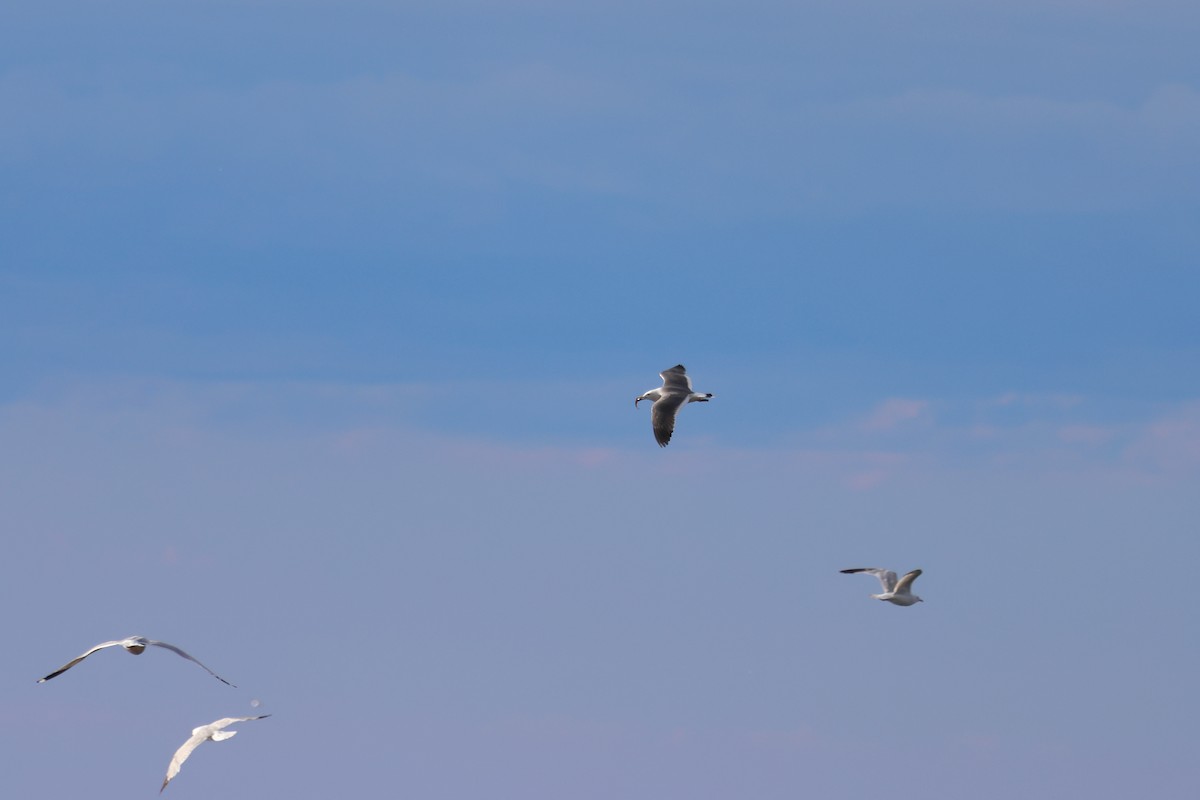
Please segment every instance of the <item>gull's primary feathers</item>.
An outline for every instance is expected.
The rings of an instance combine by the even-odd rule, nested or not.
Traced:
[[[235,686],[218,675],[199,661],[178,647],[165,642],[153,640],[138,636],[134,636],[121,640],[115,640],[98,644],[58,669],[37,681],[39,683],[47,681],[61,674],[99,650],[119,645],[131,654],[140,655],[146,647],[151,645],[167,649],[186,659],[199,665],[219,680],[228,685]]]
[[[855,568],[840,570],[845,574],[865,573],[873,575],[879,579],[884,593],[872,595],[874,598],[903,606],[909,606],[919,602],[923,602],[921,598],[911,593],[912,582],[923,573],[921,569],[912,570],[898,580],[895,572],[878,568]]]
[[[635,407],[643,400],[653,401],[652,412],[652,426],[656,440],[660,447],[665,447],[670,442],[677,413],[682,406],[691,402],[707,402],[713,395],[709,393],[695,393],[683,365],[677,365],[660,373],[664,386],[646,392],[635,399]]]
[[[183,763],[200,744],[207,740],[220,741],[233,737],[238,731],[228,731],[222,730],[233,723],[262,719],[271,715],[263,715],[249,717],[223,718],[203,726],[193,729],[191,737],[176,751],[172,758],[167,771],[166,776],[160,789],[160,794],[168,784],[179,772]]]

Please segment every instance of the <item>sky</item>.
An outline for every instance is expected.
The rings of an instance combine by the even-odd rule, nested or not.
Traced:
[[[1196,691],[1200,646],[1188,575],[1200,556],[1200,225],[1200,11],[1190,2],[773,2],[450,0],[436,4],[358,0],[16,3],[0,8],[0,580],[6,657],[0,661],[0,796],[150,798],[190,729],[221,717],[271,714],[228,742],[201,746],[167,790],[172,796],[573,800],[853,799],[906,789],[930,799],[1185,797],[1200,779]],[[682,410],[671,446],[655,447],[647,409],[630,402],[677,362],[714,401]],[[34,681],[94,644],[135,634],[177,644],[238,686],[231,689],[170,652],[105,650],[44,685]],[[875,602],[876,581],[841,568],[923,569],[912,608]]]

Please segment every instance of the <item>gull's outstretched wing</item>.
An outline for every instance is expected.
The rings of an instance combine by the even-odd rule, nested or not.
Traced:
[[[890,593],[894,591],[897,583],[897,576],[893,571],[879,568],[854,568],[841,570],[842,573],[847,574],[864,573],[873,575],[879,579],[885,593]]]
[[[192,735],[174,754],[169,765],[165,778],[160,789],[160,794],[168,784],[179,772],[182,765],[194,750],[198,746],[208,738],[207,726],[195,729]]]
[[[687,395],[675,393],[665,395],[652,405],[652,426],[656,440],[660,447],[665,447],[670,442],[674,428],[676,416],[681,406],[685,403]]]
[[[122,645],[125,640],[114,640],[99,644],[93,647],[79,656],[70,661],[58,669],[38,680],[37,683],[45,682],[61,674],[88,657],[92,654],[100,650],[113,646]]]
[[[264,718],[271,715],[261,715],[252,717],[224,718],[204,726],[193,729],[191,736],[174,754],[169,765],[166,775],[160,790],[160,794],[172,779],[178,775],[182,765],[199,745],[210,738],[217,740],[233,737],[237,731],[232,731],[224,735],[216,735],[226,727],[234,723],[242,721],[250,721]]]
[[[664,382],[663,389],[668,392],[674,393],[681,392],[688,395],[692,393],[692,385],[690,380],[683,365],[677,365],[673,367],[663,371],[660,375]]]
[[[236,686],[220,676],[201,662],[181,649],[175,646],[165,642],[153,640],[146,640],[146,643],[152,645],[167,649],[190,661],[194,662],[203,668],[219,680],[235,688]]]
[[[922,569],[915,569],[905,574],[896,584],[894,590],[896,594],[906,595],[911,594],[911,587],[916,578],[922,574]]]

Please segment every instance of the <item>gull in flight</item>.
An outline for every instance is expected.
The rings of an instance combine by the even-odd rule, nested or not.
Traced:
[[[911,594],[911,585],[922,573],[921,569],[912,570],[898,580],[895,572],[878,568],[856,568],[840,570],[843,574],[866,573],[876,576],[880,580],[884,593],[871,595],[875,598],[902,606],[911,606],[918,602],[923,602],[921,597]]]
[[[249,717],[223,718],[202,726],[193,729],[191,737],[174,753],[161,788],[160,793],[165,789],[168,784],[179,772],[183,763],[198,746],[207,740],[220,741],[233,737],[238,732],[223,730],[228,726],[238,722],[262,719],[271,715],[263,715]]]
[[[96,652],[109,647],[120,646],[133,655],[139,655],[150,645],[165,648],[199,665],[219,680],[228,685],[235,686],[221,677],[196,659],[178,647],[165,642],[153,640],[138,636],[134,636],[121,640],[115,640],[98,644],[58,669],[37,681],[38,684],[47,681],[61,674]]]
[[[710,393],[697,393],[693,391],[691,382],[683,365],[677,365],[659,373],[663,381],[663,387],[650,390],[635,399],[635,407],[643,400],[653,401],[652,412],[652,426],[656,440],[660,447],[666,447],[672,436],[676,416],[681,407],[690,402],[706,402],[714,396]]]

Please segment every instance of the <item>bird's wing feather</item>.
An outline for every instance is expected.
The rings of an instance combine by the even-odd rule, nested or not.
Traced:
[[[236,722],[257,720],[272,716],[268,714],[256,716],[244,717],[223,718],[212,723],[205,727],[214,730],[220,730]]]
[[[160,789],[160,793],[179,772],[182,765],[196,748],[208,738],[210,726],[203,726],[194,730],[190,738],[181,746],[177,750],[172,757],[164,780]]]
[[[922,574],[922,569],[915,569],[905,574],[896,584],[894,592],[898,594],[911,594],[911,587],[916,578]]]
[[[190,661],[194,662],[203,668],[219,680],[231,686],[236,686],[220,676],[197,659],[192,656],[181,649],[175,646],[165,642],[153,640],[146,640],[147,644],[153,645],[167,649]]]
[[[53,672],[38,680],[38,683],[47,681],[63,673],[89,656],[94,653],[105,648],[122,644],[123,640],[115,640],[98,644]]]
[[[842,573],[847,574],[864,573],[873,575],[879,579],[885,593],[889,593],[894,591],[896,584],[896,574],[892,571],[879,568],[855,568],[851,569],[840,570]]]
[[[661,447],[665,447],[671,439],[677,413],[684,401],[684,395],[666,395],[652,406],[652,424],[655,437],[657,442]]]
[[[684,392],[688,394],[692,394],[692,386],[690,378],[687,374],[683,365],[676,365],[676,366],[663,371],[660,375],[664,383],[663,389],[673,392]]]

